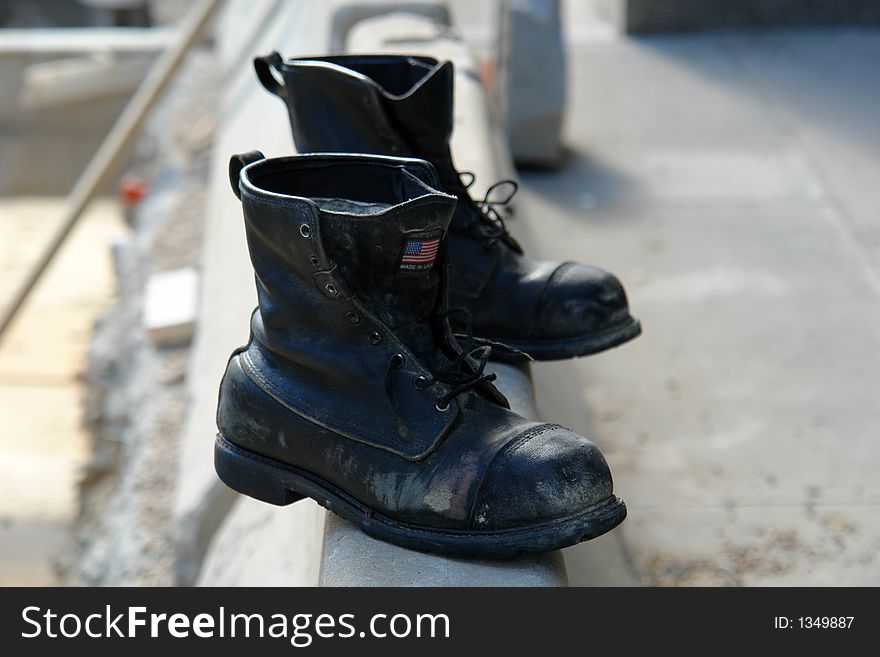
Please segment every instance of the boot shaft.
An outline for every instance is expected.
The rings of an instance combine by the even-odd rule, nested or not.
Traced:
[[[257,152],[233,157],[229,170],[233,188],[242,201],[248,247],[258,291],[258,307],[252,318],[252,340],[239,359],[252,376],[262,381],[283,403],[313,422],[414,459],[438,441],[460,412],[455,400],[438,413],[436,400],[452,388],[442,383],[423,391],[414,382],[433,378],[432,361],[443,361],[431,318],[438,299],[439,258],[427,251],[432,240],[443,238],[455,206],[455,198],[435,190],[436,174],[427,162],[378,156],[312,155],[265,159]],[[409,268],[414,241],[420,243],[428,255]]]
[[[456,191],[462,185],[452,161],[450,142],[453,126],[453,64],[449,61],[439,62],[431,57],[387,55],[345,55],[284,60],[277,53],[254,60],[258,76],[266,88],[284,101],[288,110],[295,143],[299,152],[326,151],[375,153],[424,159],[434,164],[444,188]],[[273,70],[281,76],[283,83],[273,74]]]
[[[437,177],[426,162],[393,158],[332,155],[312,155],[267,159],[256,153],[249,164],[233,159],[233,184],[243,203],[249,251],[256,276],[262,322],[267,329],[278,327],[277,338],[290,326],[290,315],[339,322],[336,312],[325,318],[326,309],[336,302],[356,298],[392,330],[400,326],[425,321],[436,303],[438,283],[437,256],[456,201],[433,188]]]

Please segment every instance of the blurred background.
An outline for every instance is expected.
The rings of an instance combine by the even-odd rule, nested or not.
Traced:
[[[521,186],[510,228],[531,255],[548,259],[586,261],[619,274],[646,333],[633,344],[589,359],[531,366],[540,415],[593,437],[606,455],[630,517],[613,533],[564,552],[571,585],[880,585],[880,385],[880,0],[535,0],[387,2],[384,7],[446,18],[470,50],[493,117],[516,163]],[[91,177],[93,195],[0,338],[0,585],[213,584],[210,572],[239,572],[241,584],[259,560],[247,533],[279,531],[254,515],[239,535],[240,560],[231,566],[211,556],[234,501],[213,490],[208,432],[203,457],[186,446],[220,380],[193,351],[203,322],[223,322],[199,290],[241,286],[222,227],[211,230],[212,208],[235,201],[227,188],[211,184],[230,153],[214,151],[222,136],[235,130],[250,59],[318,13],[311,0],[200,3],[164,0],[0,0],[0,307],[12,302],[68,219],[103,141],[106,172]],[[191,15],[213,3],[206,28],[196,30],[160,91],[110,155],[106,138],[124,110],[181,41]],[[248,119],[288,127],[277,100]],[[235,343],[210,349],[220,370]],[[333,8],[378,4],[334,1]],[[288,137],[271,156],[293,149]]]

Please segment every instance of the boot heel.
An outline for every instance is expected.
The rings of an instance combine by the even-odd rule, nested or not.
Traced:
[[[285,506],[303,499],[305,496],[291,489],[287,472],[260,459],[256,455],[250,456],[243,450],[232,445],[223,436],[218,435],[215,442],[214,457],[215,471],[224,484],[235,491],[267,503],[279,506]]]

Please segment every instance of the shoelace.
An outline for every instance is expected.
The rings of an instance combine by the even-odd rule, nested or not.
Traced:
[[[499,241],[503,241],[520,253],[521,247],[508,231],[505,222],[505,218],[500,209],[509,216],[512,212],[509,204],[517,192],[519,187],[518,183],[511,179],[503,179],[492,184],[486,191],[482,200],[472,201],[480,210],[481,217],[489,230],[483,246],[488,250]],[[466,194],[476,181],[476,175],[469,171],[458,172]],[[510,186],[510,192],[504,198],[492,199],[493,193],[504,186]]]
[[[453,398],[465,392],[496,380],[496,373],[484,374],[484,372],[493,347],[473,335],[470,311],[463,307],[456,307],[443,311],[437,311],[436,318],[440,325],[443,339],[450,351],[455,354],[446,365],[436,367],[430,377],[421,376],[416,382],[416,388],[424,389],[440,382],[452,387],[449,391],[436,400],[437,410],[445,411]],[[393,401],[393,371],[403,365],[402,358],[394,357],[389,364],[385,382],[386,393]],[[450,317],[459,313],[464,319],[466,330],[463,341],[451,329]]]
[[[447,306],[448,292],[448,242],[443,239],[439,261],[443,264],[441,268],[438,293],[439,305],[434,311],[435,332],[441,341],[441,345],[449,361],[446,365],[436,366],[430,376],[417,378],[416,388],[423,389],[441,382],[452,387],[436,401],[436,408],[441,412],[447,410],[452,399],[461,394],[479,387],[483,393],[502,406],[509,408],[507,398],[491,384],[497,378],[495,373],[486,374],[485,369],[492,351],[507,352],[532,361],[529,355],[511,346],[474,336],[471,313],[467,308],[459,306],[451,308]],[[393,372],[404,364],[403,357],[397,356],[390,361],[385,380],[386,394],[393,404]],[[457,333],[453,330],[450,318],[456,315],[461,315],[465,333]]]
[[[440,322],[445,340],[457,355],[448,364],[436,370],[433,377],[424,381],[419,387],[424,388],[439,382],[452,386],[448,392],[437,400],[438,410],[445,410],[451,400],[462,393],[494,381],[498,375],[494,373],[485,374],[484,371],[492,352],[504,351],[529,360],[533,360],[528,354],[508,345],[474,336],[470,310],[460,306],[438,312],[437,318]],[[454,333],[449,319],[456,314],[462,315],[465,333]],[[506,404],[506,399],[493,387],[486,387],[485,391],[495,398]]]
[[[436,401],[439,410],[445,410],[453,398],[469,390],[475,389],[485,383],[490,383],[496,379],[496,373],[485,374],[484,371],[492,350],[489,344],[479,344],[473,333],[471,314],[465,307],[455,307],[436,313],[441,326],[445,341],[456,355],[447,365],[436,369],[432,379],[427,379],[421,387],[427,387],[439,381],[451,386],[450,390]],[[460,341],[458,336],[452,330],[450,318],[457,314],[462,316],[465,328],[464,341]]]

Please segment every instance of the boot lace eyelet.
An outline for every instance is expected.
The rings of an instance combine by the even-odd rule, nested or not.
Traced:
[[[382,335],[375,331],[368,336],[368,340],[370,344],[375,345],[379,345],[382,341]]]
[[[347,320],[352,324],[358,324],[360,321],[360,316],[356,313],[352,312],[348,312],[346,315]]]
[[[311,234],[311,229],[309,225],[303,222],[300,227],[300,233],[303,238],[309,238]]]
[[[416,389],[420,390],[426,388],[429,384],[427,377],[420,375],[415,378],[413,383]]]
[[[404,364],[406,360],[402,354],[399,353],[392,356],[391,363],[391,367],[397,369],[401,368]]]
[[[320,262],[316,256],[310,256],[310,261],[313,267],[317,268],[320,266]]]
[[[440,412],[446,412],[448,411],[450,407],[450,403],[446,402],[442,404],[439,400],[435,405],[435,409]]]
[[[328,282],[325,286],[325,289],[329,295],[334,296],[334,297],[338,295],[338,291],[336,287],[332,284]]]

